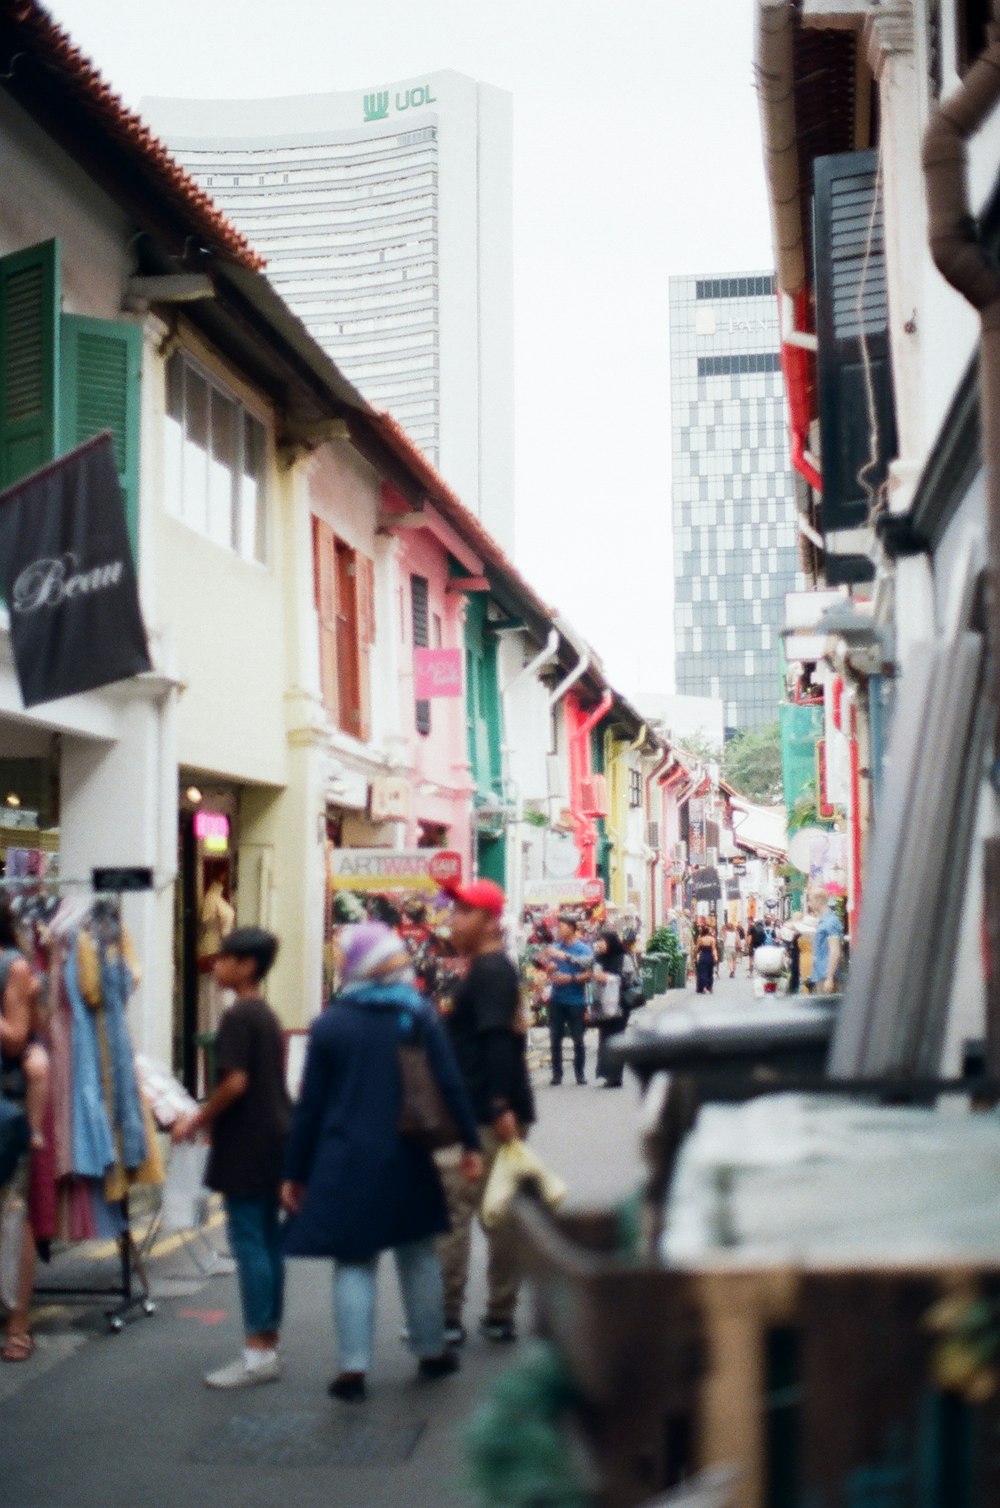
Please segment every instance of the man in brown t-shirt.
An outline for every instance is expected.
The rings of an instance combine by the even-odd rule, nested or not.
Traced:
[[[231,932],[223,941],[213,969],[219,987],[235,991],[236,999],[224,1014],[216,1037],[217,1085],[203,1106],[173,1126],[173,1139],[179,1142],[209,1128],[211,1145],[205,1182],[224,1196],[231,1249],[238,1269],[245,1336],[242,1358],[204,1377],[209,1388],[233,1389],[277,1380],[281,1370],[277,1349],[283,1304],[284,1270],[279,1228],[279,1189],[292,1110],[284,1079],[284,1056],[280,1022],[260,994],[260,985],[272,966],[279,945],[276,936],[252,926]]]

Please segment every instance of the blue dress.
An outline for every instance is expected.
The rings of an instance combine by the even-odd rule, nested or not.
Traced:
[[[397,1046],[421,1022],[429,1062],[468,1149],[479,1149],[478,1130],[447,1035],[437,1013],[410,986],[374,986],[335,999],[312,1026],[299,1104],[295,1110],[286,1156],[285,1178],[305,1186],[302,1208],[287,1226],[286,1251],[289,1256],[330,1257],[349,1263],[365,1262],[379,1252],[446,1232],[449,1227],[446,1201],[432,1155],[397,1130],[403,1096]]]

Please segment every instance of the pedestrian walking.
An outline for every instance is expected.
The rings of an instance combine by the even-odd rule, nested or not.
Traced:
[[[48,1055],[40,1040],[40,984],[19,946],[12,910],[6,897],[0,897],[0,1087],[7,1098],[23,1105],[29,1125],[31,1150],[44,1149],[44,1118],[49,1096],[50,1068]],[[5,1362],[17,1363],[29,1360],[35,1348],[29,1324],[36,1255],[35,1238],[26,1219],[21,1233],[16,1302],[8,1312],[6,1338],[0,1357]],[[22,1159],[13,1177],[14,1192],[23,1198],[27,1195],[28,1160]]]
[[[438,1159],[448,1199],[451,1230],[438,1241],[444,1275],[446,1339],[457,1346],[465,1340],[463,1314],[470,1261],[472,1223],[480,1208],[484,1188],[501,1146],[526,1134],[535,1117],[520,1006],[520,984],[517,971],[505,951],[502,924],[505,901],[503,889],[489,880],[451,889],[454,906],[451,937],[458,954],[470,960],[469,969],[456,994],[453,1008],[445,1021],[478,1126],[483,1150],[482,1172],[478,1180],[464,1180],[447,1152]],[[516,1338],[515,1315],[521,1277],[515,1231],[510,1221],[502,1220],[486,1232],[488,1256],[486,1310],[480,1322],[481,1333],[494,1342],[513,1342]]]
[[[731,921],[726,924],[723,938],[725,961],[729,970],[729,977],[734,979],[739,955],[739,946],[740,940],[736,925]]]
[[[816,926],[812,941],[812,961],[810,981],[810,992],[814,994],[833,994],[836,990],[843,946],[843,927],[835,910],[830,906],[828,892],[818,889],[811,898],[811,908],[816,918]]]
[[[403,1091],[399,1052],[402,1044],[422,1043],[431,1073],[463,1139],[462,1173],[474,1184],[483,1176],[477,1129],[445,1029],[433,1005],[417,994],[410,958],[403,940],[386,923],[372,922],[342,929],[342,989],[311,1028],[302,1087],[290,1133],[281,1198],[291,1218],[284,1249],[289,1257],[325,1257],[334,1259],[334,1312],[340,1370],[327,1388],[331,1396],[350,1403],[365,1399],[372,1358],[377,1269],[381,1252],[393,1251],[406,1315],[408,1343],[418,1360],[418,1377],[436,1380],[458,1369],[458,1356],[446,1346],[443,1280],[435,1239],[449,1228],[444,1191],[430,1151],[400,1130]]]
[[[599,1040],[595,1077],[603,1080],[606,1088],[620,1088],[623,1083],[621,1066],[612,1066],[608,1061],[607,1045],[610,1040],[625,1031],[626,1017],[623,997],[626,954],[622,939],[614,929],[607,929],[601,933],[594,949],[594,994]]]
[[[765,943],[767,934],[763,921],[759,918],[755,918],[751,923],[748,934],[748,975],[753,976],[755,967],[754,960],[757,949]]]
[[[712,933],[707,923],[703,922],[700,926],[695,939],[696,957],[696,994],[713,993],[715,969],[717,960],[717,947]]]
[[[238,1274],[245,1339],[242,1356],[229,1365],[206,1375],[204,1381],[212,1389],[236,1389],[278,1380],[282,1372],[278,1349],[284,1292],[284,1268],[279,1221],[279,1188],[292,1109],[285,1084],[283,1043],[279,1018],[261,996],[261,986],[271,969],[278,951],[278,938],[261,928],[247,927],[234,930],[222,939],[213,967],[217,986],[235,993],[235,1001],[223,1012],[215,1044],[217,1084],[203,1106],[175,1123],[171,1138],[178,1143],[208,1129],[211,1142],[205,1182],[224,1197],[230,1246]]]
[[[551,981],[549,1017],[552,1068],[551,1085],[561,1085],[563,1074],[563,1035],[568,1029],[573,1045],[573,1058],[576,1084],[585,1085],[585,1045],[586,985],[592,979],[593,951],[579,936],[577,920],[572,913],[563,913],[558,920],[558,942],[549,952],[548,965]]]

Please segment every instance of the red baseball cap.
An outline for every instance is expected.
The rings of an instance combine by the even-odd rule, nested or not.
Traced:
[[[487,879],[481,879],[464,886],[453,883],[444,885],[445,893],[458,904],[470,909],[480,910],[497,919],[502,916],[506,906],[506,898],[503,889],[496,883]]]

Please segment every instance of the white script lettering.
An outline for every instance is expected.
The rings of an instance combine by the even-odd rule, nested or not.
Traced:
[[[60,557],[39,560],[28,566],[18,575],[13,588],[13,610],[21,614],[29,614],[44,608],[57,608],[66,602],[117,586],[121,579],[124,567],[121,561],[108,562],[84,572],[79,571],[79,558],[70,551]]]

